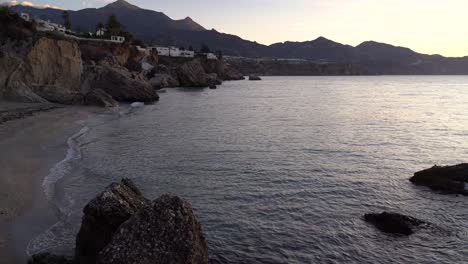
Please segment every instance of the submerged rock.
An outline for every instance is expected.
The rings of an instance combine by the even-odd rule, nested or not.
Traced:
[[[217,89],[217,86],[213,84],[208,87],[211,89]]]
[[[134,214],[149,204],[149,202],[135,186],[131,180],[127,179],[123,179],[120,183],[114,183],[109,186],[99,195],[88,204],[83,210],[84,214],[81,227],[76,239],[75,260],[80,264],[95,263],[99,253],[109,242],[121,224],[128,220]]]
[[[70,259],[63,256],[59,256],[47,253],[43,253],[41,254],[33,255],[29,261],[28,260],[28,264],[72,264],[75,262],[74,261]]]
[[[262,80],[261,77],[254,75],[250,75],[249,78],[250,81],[258,81]]]
[[[458,165],[441,167],[443,166],[435,166],[429,169],[414,173],[414,176],[409,180],[414,184],[428,187],[434,190],[439,191],[450,193],[456,193],[466,195],[468,195],[468,164],[460,164]]]
[[[370,223],[377,227],[380,230],[386,233],[406,235],[410,235],[414,233],[414,228],[426,223],[424,221],[411,217],[400,214],[384,212],[380,214],[365,214],[364,217],[365,221]]]
[[[97,264],[125,264],[129,263],[138,264],[161,263],[187,263],[196,264],[208,263],[208,250],[207,243],[203,235],[201,226],[193,212],[191,205],[186,201],[178,197],[169,195],[163,195],[152,203],[151,206],[145,208],[133,216],[120,227],[110,242],[100,254]]]

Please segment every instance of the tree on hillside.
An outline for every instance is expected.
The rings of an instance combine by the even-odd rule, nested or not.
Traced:
[[[106,27],[107,30],[110,35],[118,35],[122,33],[123,31],[123,27],[119,21],[118,21],[116,16],[113,14],[111,15],[110,15],[107,22]]]
[[[62,15],[63,21],[64,24],[63,24],[65,28],[69,29],[71,28],[70,15],[68,11],[63,11]]]
[[[99,22],[96,27],[96,30],[100,30],[98,29],[104,28],[104,26],[102,22]]]
[[[200,52],[203,53],[211,53],[211,51],[209,47],[208,47],[204,42],[201,46]]]

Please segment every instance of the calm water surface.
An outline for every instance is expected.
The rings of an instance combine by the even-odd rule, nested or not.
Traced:
[[[52,202],[58,209],[59,222],[31,242],[29,248],[30,253],[47,249],[70,252],[74,245],[74,236],[78,229],[83,206],[107,185],[124,177],[132,178],[150,199],[168,192],[178,194],[190,200],[202,224],[209,244],[212,263],[468,263],[468,198],[437,194],[425,188],[413,186],[408,180],[414,172],[437,164],[449,165],[468,161],[468,77],[436,77],[269,77],[260,82],[227,82],[217,90],[171,89],[161,95],[161,102],[138,109],[123,108],[94,116],[87,121],[87,127],[70,140],[69,156],[46,178],[44,186]],[[397,237],[383,234],[361,220],[364,213],[384,210],[405,213],[433,223],[436,227],[421,231],[410,237]]]

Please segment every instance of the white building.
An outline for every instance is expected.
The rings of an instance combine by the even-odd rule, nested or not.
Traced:
[[[96,32],[96,36],[101,37],[99,36],[104,36],[106,32],[106,29],[104,28],[98,28]]]
[[[218,59],[216,55],[212,53],[207,53],[205,54],[207,59],[210,60],[216,60]]]
[[[119,43],[121,43],[125,42],[125,37],[117,36],[111,36],[111,41]]]
[[[31,20],[31,18],[29,14],[27,13],[21,13],[21,15],[20,15],[22,19],[28,22],[32,21]]]
[[[193,51],[186,50],[182,50],[176,47],[161,47],[155,46],[157,47],[149,47],[148,49],[152,51],[157,51],[158,55],[161,56],[179,57],[192,58],[195,56],[195,52]]]
[[[184,50],[182,51],[180,51],[180,57],[193,58],[195,56],[195,52],[194,51]]]
[[[153,51],[155,51],[156,50],[159,56],[170,56],[170,49],[167,47],[153,47],[149,48]]]

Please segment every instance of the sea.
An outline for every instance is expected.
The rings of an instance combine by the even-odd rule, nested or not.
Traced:
[[[132,104],[94,113],[83,124],[83,128],[68,140],[69,152],[44,178],[43,189],[56,215],[56,222],[28,243],[28,255],[44,251],[72,254],[84,206],[108,185],[123,178],[131,178],[148,198],[155,199],[166,193],[176,194],[190,201],[201,224],[208,243],[211,263],[468,263],[468,197],[438,193],[426,188],[413,185],[408,180],[416,172],[436,165],[453,165],[468,161],[468,76],[361,76],[357,77],[264,77],[261,82],[241,81],[226,82],[216,90],[179,88],[161,90],[160,101],[151,105]],[[385,211],[406,214],[431,223],[431,227],[421,229],[409,237],[384,234],[363,220],[363,214]]]

